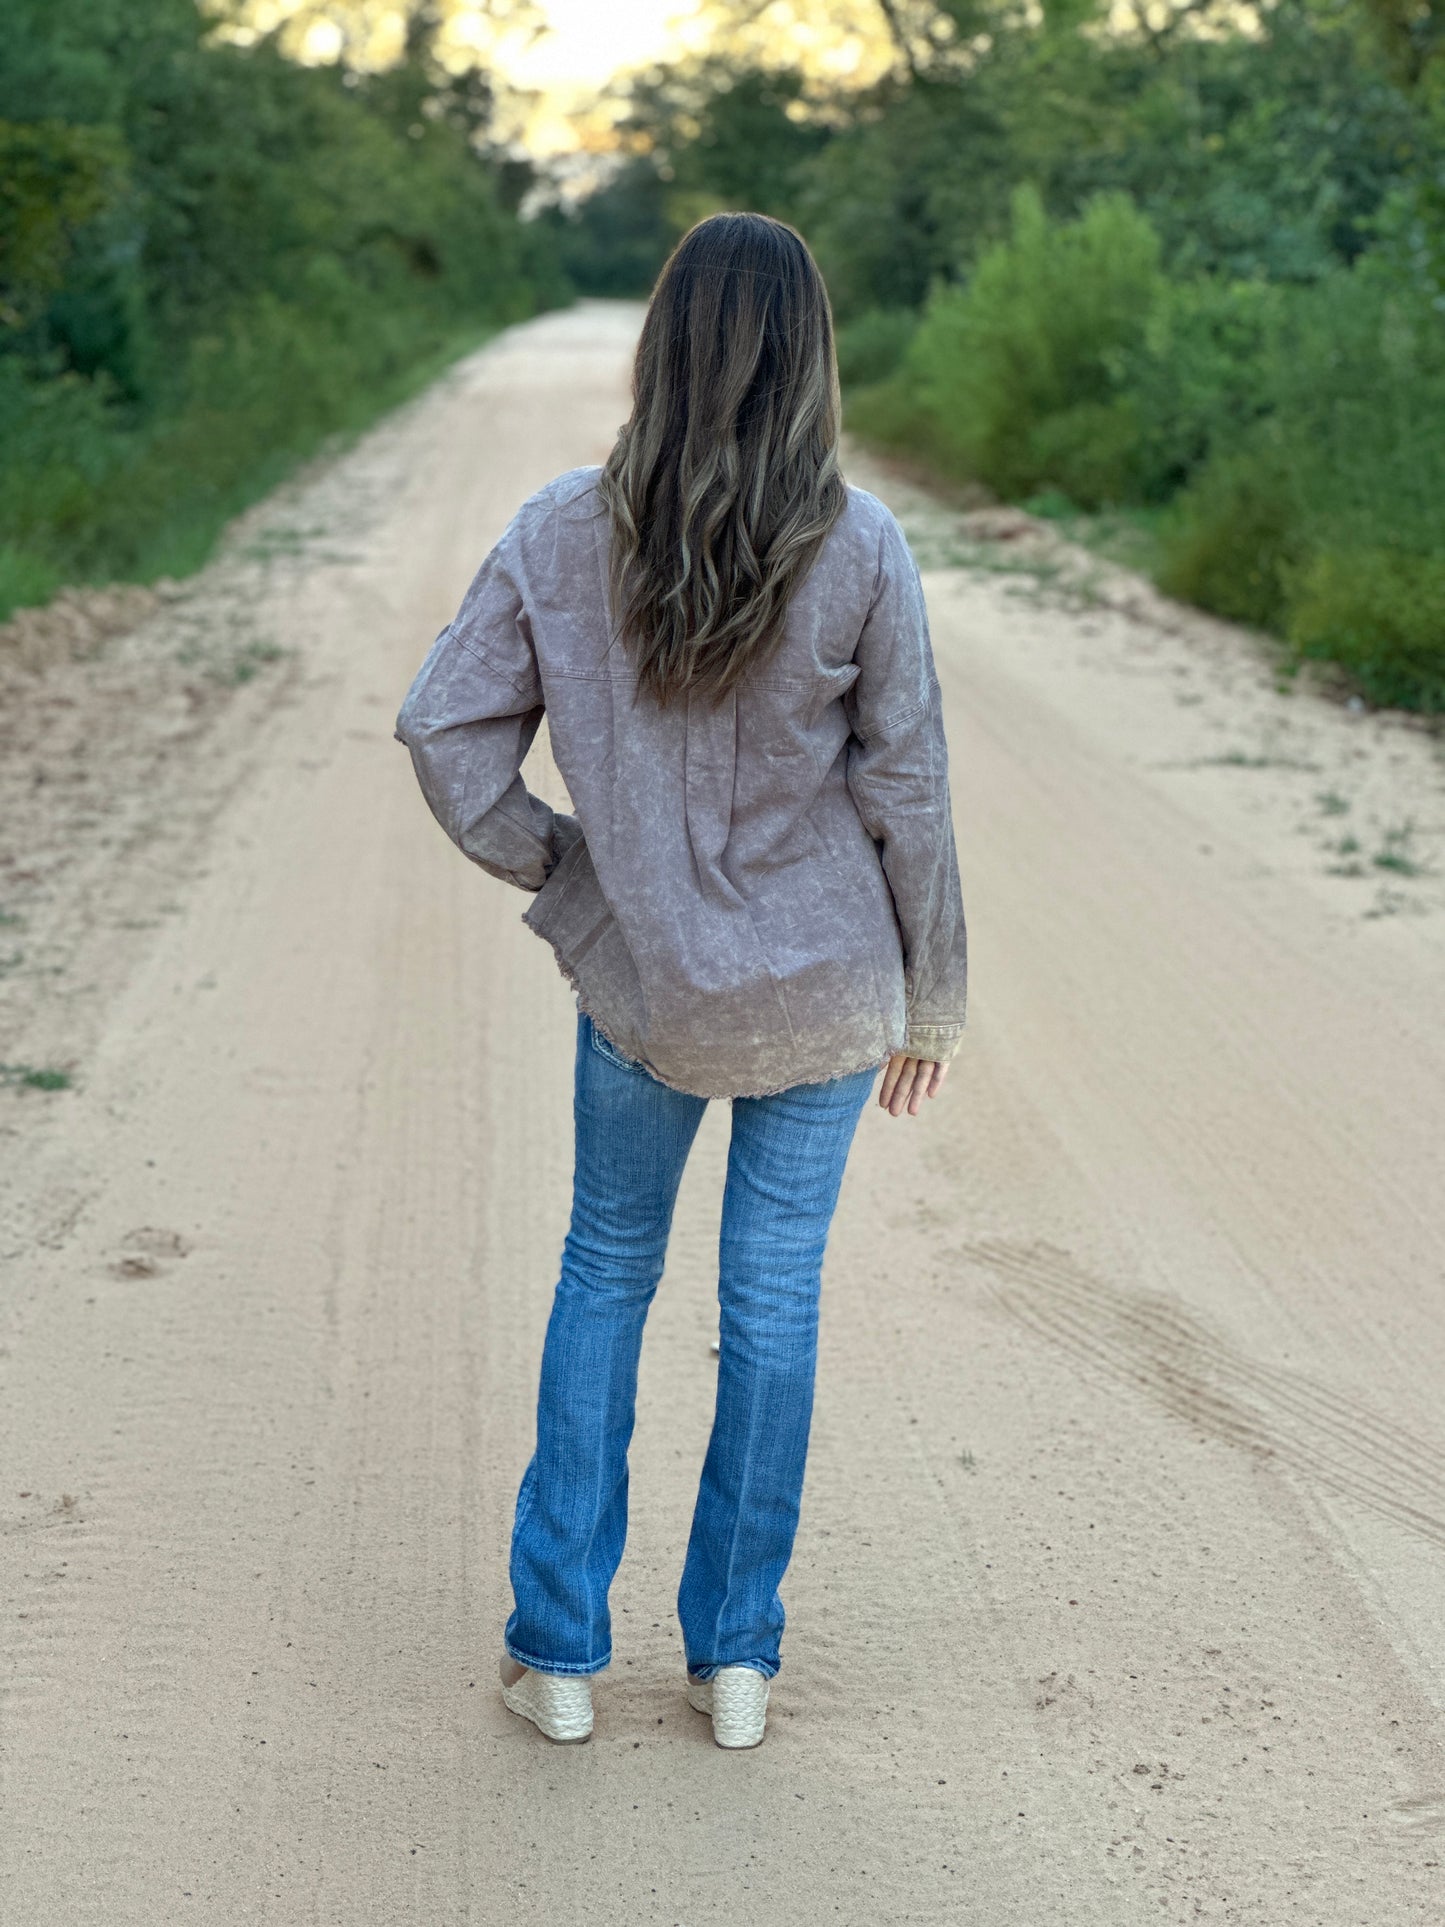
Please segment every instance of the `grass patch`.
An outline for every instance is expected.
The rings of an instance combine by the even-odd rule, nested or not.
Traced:
[[[1058,490],[1049,490],[1024,500],[1019,507],[1056,527],[1061,535],[1104,560],[1152,578],[1158,571],[1162,551],[1160,538],[1163,510],[1141,506],[1084,511]]]
[[[245,559],[266,562],[276,559],[299,557],[306,553],[309,544],[327,534],[327,529],[322,526],[302,528],[291,525],[280,524],[262,531],[240,551]]]
[[[1424,873],[1425,866],[1411,855],[1410,848],[1414,833],[1414,823],[1408,822],[1384,831],[1381,847],[1373,855],[1371,860],[1375,868],[1405,877],[1416,877]]]
[[[59,1068],[34,1067],[22,1064],[0,1064],[0,1087],[26,1088],[49,1092],[63,1091],[74,1087],[71,1072]]]
[[[1341,860],[1327,867],[1327,874],[1345,878],[1360,878],[1367,874],[1366,866],[1361,859],[1362,846],[1356,836],[1347,833],[1333,845],[1333,853]]]
[[[252,681],[262,668],[281,659],[287,652],[274,642],[256,641],[245,646],[221,669],[215,672],[220,679],[233,686],[240,686]]]
[[[1189,767],[1229,767],[1247,769],[1277,768],[1310,771],[1317,769],[1319,765],[1298,759],[1266,753],[1252,753],[1239,750],[1231,750],[1220,754],[1192,759]]]

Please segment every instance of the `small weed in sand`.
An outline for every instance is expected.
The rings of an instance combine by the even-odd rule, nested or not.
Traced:
[[[1253,753],[1235,749],[1216,755],[1192,759],[1186,767],[1225,767],[1255,769],[1296,769],[1308,771],[1318,768],[1315,764],[1290,757],[1263,753]]]
[[[1097,570],[1081,570],[1076,562],[1016,549],[1006,544],[959,539],[922,537],[914,547],[922,568],[958,568],[978,574],[1014,578],[1007,591],[1012,597],[1043,601],[1075,611],[1105,606]]]
[[[1366,867],[1360,859],[1361,844],[1353,834],[1346,834],[1332,846],[1335,855],[1342,860],[1327,867],[1327,874],[1338,876],[1358,878],[1366,874]]]
[[[1316,799],[1323,813],[1328,816],[1335,816],[1347,813],[1351,806],[1349,800],[1335,790],[1328,790],[1317,794]]]
[[[915,540],[914,547],[920,567],[929,569],[960,568],[978,573],[1011,576],[1037,574],[1040,564],[1010,551],[1002,545],[973,541],[956,537],[923,535]],[[1057,564],[1048,565],[1051,574],[1058,574]]]
[[[0,957],[0,978],[16,971],[24,961],[24,952],[16,951],[5,957]]]
[[[1027,513],[1051,524],[1071,542],[1091,550],[1105,560],[1142,574],[1150,574],[1159,558],[1158,526],[1162,517],[1157,509],[1082,511],[1058,489],[1048,489],[1023,501],[1020,506]]]
[[[0,1064],[0,1087],[30,1088],[45,1091],[60,1091],[72,1088],[73,1080],[69,1071],[52,1068],[41,1068],[17,1064]]]
[[[1372,906],[1361,914],[1368,920],[1383,918],[1403,914],[1426,914],[1426,907],[1407,892],[1388,886],[1379,888]]]
[[[1041,559],[1034,564],[1026,560],[1011,571],[1024,579],[1007,586],[1005,593],[1012,599],[1025,601],[1039,608],[1055,609],[1074,614],[1105,608],[1108,604],[1100,586],[1102,579],[1096,571],[1077,573],[1060,564]]]
[[[241,552],[245,559],[265,562],[280,557],[293,557],[304,553],[308,543],[324,535],[326,531],[324,527],[303,528],[287,525],[278,525],[261,531]]]
[[[976,1459],[972,1451],[964,1450],[959,1455],[959,1463],[962,1468],[971,1472],[976,1470]]]
[[[1421,876],[1425,866],[1410,854],[1410,846],[1414,833],[1413,820],[1403,824],[1386,830],[1383,834],[1381,848],[1374,853],[1372,860],[1375,867],[1405,877]]]
[[[12,928],[24,926],[24,918],[18,913],[0,906],[0,928]]]
[[[223,679],[237,686],[247,683],[255,677],[261,667],[279,660],[285,652],[279,645],[270,642],[258,641],[246,645],[231,661],[227,668],[221,672]]]

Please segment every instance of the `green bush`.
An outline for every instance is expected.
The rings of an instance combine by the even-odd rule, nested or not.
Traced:
[[[1445,551],[1432,555],[1411,554],[1397,549],[1356,548],[1316,554],[1299,573],[1292,587],[1286,634],[1300,656],[1339,664],[1370,700],[1433,713],[1445,713]]]
[[[485,98],[445,72],[429,51],[436,18],[418,10],[403,61],[379,76],[293,64],[269,40],[247,50],[214,41],[192,0],[12,0],[0,15],[0,616],[71,581],[174,572],[198,565],[222,523],[335,433],[353,431],[495,327],[566,297],[550,233],[517,221],[504,174],[475,145]]]
[[[840,380],[845,387],[863,387],[878,383],[893,374],[900,364],[918,325],[918,315],[909,309],[871,309],[841,327],[837,335],[837,352]]]
[[[91,379],[44,364],[28,367],[17,357],[0,355],[0,541],[58,562],[67,542],[65,532],[83,523],[88,503],[114,470],[124,464],[135,438],[107,377]]]
[[[354,301],[343,316],[321,302],[309,307],[261,295],[191,347],[181,400],[148,421],[116,405],[103,379],[15,380],[19,370],[0,361],[0,620],[13,608],[45,601],[62,582],[183,573],[202,564],[221,526],[335,434],[353,431],[425,383],[459,352],[485,337],[486,324]]]
[[[1056,488],[1081,507],[1164,503],[1201,467],[1217,444],[1228,444],[1267,409],[1262,352],[1278,310],[1277,292],[1264,284],[1169,280],[1160,267],[1158,245],[1147,220],[1122,196],[1101,197],[1073,224],[1049,223],[1035,195],[1018,196],[1011,239],[986,252],[966,286],[936,290],[918,327],[906,333],[900,319],[868,316],[841,331],[839,365],[860,367],[859,379],[877,382],[898,339],[905,341],[899,372],[888,388],[856,399],[853,412],[859,431],[926,449],[946,469],[1015,496]]]
[[[1033,193],[1016,196],[1011,237],[985,252],[965,286],[935,289],[895,371],[849,394],[849,427],[1016,499],[1044,496],[1096,512],[1106,506],[1156,518],[1148,549],[1168,592],[1284,637],[1299,654],[1337,661],[1371,699],[1436,710],[1445,702],[1445,339],[1439,294],[1406,251],[1386,249],[1302,287],[1165,275],[1150,223],[1123,197],[1100,196],[1074,224],[1051,224]],[[855,325],[862,368],[882,325],[868,316]]]
[[[954,450],[938,417],[923,403],[902,368],[881,382],[844,391],[844,424],[850,433],[944,473],[969,479],[966,471],[961,471]]]
[[[1223,614],[1276,630],[1303,655],[1339,662],[1370,699],[1439,710],[1445,697],[1445,344],[1431,293],[1404,280],[1384,261],[1367,261],[1309,289],[1293,291],[1270,327],[1258,362],[1262,418],[1225,444],[1174,504],[1164,529],[1161,580],[1166,590]]]
[[[1246,429],[1270,410],[1266,355],[1281,309],[1280,291],[1263,282],[1231,282],[1198,277],[1164,283],[1146,320],[1142,339],[1118,362],[1117,379],[1138,433],[1132,454],[1132,488],[1138,501],[1157,504],[1170,500],[1220,447],[1236,447]]]
[[[0,547],[0,612],[7,613],[16,609],[46,603],[63,585],[63,577],[59,570],[34,553],[6,545]]]
[[[1125,196],[1103,195],[1092,201],[1077,223],[1051,225],[1034,190],[1022,188],[1015,197],[1010,238],[985,252],[964,288],[939,288],[930,300],[904,360],[906,383],[935,423],[950,468],[1015,497],[1053,484],[1083,506],[1127,498],[1133,493],[1139,430],[1120,378],[1130,356],[1142,349],[1150,316],[1165,292],[1157,236]]]
[[[1159,581],[1166,592],[1233,620],[1280,631],[1287,617],[1289,573],[1302,561],[1302,540],[1293,473],[1277,446],[1263,434],[1251,445],[1213,463],[1174,505],[1161,530]]]
[[[84,521],[70,532],[69,551],[86,575],[183,573],[201,564],[219,528],[333,436],[362,428],[377,412],[415,391],[460,349],[482,338],[483,327],[422,323],[418,317],[376,306],[358,307],[345,323],[323,310],[294,309],[263,295],[221,335],[196,344],[186,405],[130,444],[131,460],[116,468],[85,505]]]

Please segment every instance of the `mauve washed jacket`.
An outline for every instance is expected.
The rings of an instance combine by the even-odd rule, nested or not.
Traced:
[[[616,1048],[674,1088],[708,1097],[760,1095],[881,1065],[895,1049],[945,1061],[956,1049],[965,1020],[966,941],[952,824],[941,706],[919,573],[895,517],[875,496],[856,487],[790,604],[778,654],[718,706],[693,697],[663,707],[637,689],[626,649],[610,637],[607,571],[610,522],[590,467],[564,473],[525,502],[481,566],[454,621],[436,638],[395,723],[433,814],[464,853],[489,873],[535,894],[523,920],[550,944],[583,1009]],[[526,788],[519,771],[544,714],[576,815],[555,812]]]

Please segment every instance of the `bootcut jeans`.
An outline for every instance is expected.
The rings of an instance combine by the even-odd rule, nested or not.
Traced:
[[[623,1551],[627,1523],[628,1463],[643,1326],[663,1268],[677,1190],[707,1099],[670,1088],[620,1052],[579,1012],[574,1091],[575,1166],[572,1214],[543,1351],[535,1451],[519,1487],[509,1563],[515,1606],[505,1628],[505,1646],[514,1659],[539,1671],[580,1676],[602,1670],[612,1658],[608,1593]],[[778,1589],[791,1555],[799,1511],[813,1399],[821,1264],[850,1146],[877,1071],[873,1069],[763,1097],[734,1099],[719,1249],[720,1353],[714,1423],[702,1473],[677,1600],[688,1670],[705,1678],[726,1664],[776,1674],[785,1615]]]

